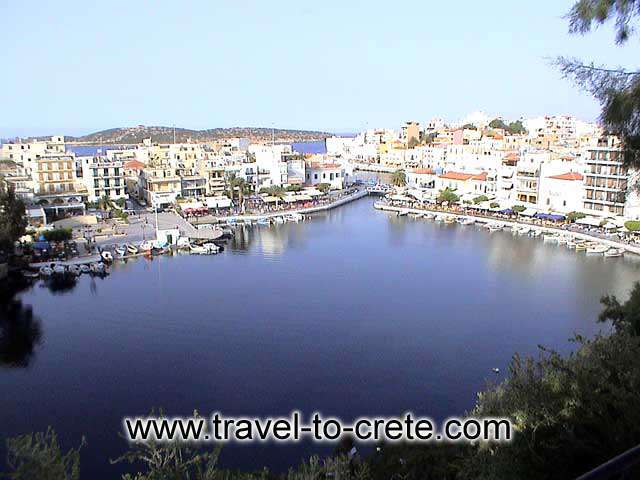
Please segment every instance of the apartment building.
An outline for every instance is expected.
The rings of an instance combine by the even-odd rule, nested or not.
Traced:
[[[181,179],[177,174],[175,169],[166,163],[159,163],[151,166],[147,166],[140,171],[139,182],[140,188],[144,201],[150,206],[156,208],[165,208],[175,203],[182,190]]]
[[[332,189],[340,189],[344,188],[345,176],[344,168],[340,164],[336,163],[307,162],[305,170],[305,182],[307,185],[314,186],[323,183],[330,184]]]
[[[7,160],[14,161],[23,168],[28,175],[35,167],[35,163],[37,159],[46,155],[58,155],[65,154],[66,150],[64,136],[54,136],[45,141],[19,142],[11,142],[0,145],[0,160]]]
[[[635,180],[637,173],[629,171],[623,164],[623,153],[620,148],[610,147],[597,147],[589,150],[588,154],[584,160],[585,164],[584,196],[583,208],[590,213],[602,215],[620,215],[635,216],[637,209],[635,200],[637,196],[631,187]]]
[[[82,164],[82,180],[88,193],[87,200],[91,202],[95,202],[102,198],[107,198],[111,200],[127,199],[126,180],[123,161],[117,160],[111,160],[103,156],[83,156],[75,158]]]

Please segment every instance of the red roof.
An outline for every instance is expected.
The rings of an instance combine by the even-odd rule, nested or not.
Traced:
[[[458,180],[465,181],[470,179],[475,176],[473,174],[458,172],[450,171],[452,172],[447,172],[441,175],[440,174],[440,178],[454,180]]]
[[[125,163],[124,166],[125,169],[132,169],[139,170],[143,169],[145,165],[141,162],[136,160],[132,160]]]
[[[560,175],[550,176],[549,178],[553,179],[564,180],[575,181],[579,181],[583,180],[583,176],[579,173],[575,172],[569,172]]]
[[[475,180],[486,181],[487,179],[487,172],[481,172],[481,173],[473,175],[472,179]]]
[[[431,174],[431,175],[435,174],[435,171],[433,169],[429,168],[417,168],[412,170],[412,173],[419,174]]]
[[[338,164],[326,163],[322,163],[312,162],[308,165],[313,169],[339,169],[341,166]]]

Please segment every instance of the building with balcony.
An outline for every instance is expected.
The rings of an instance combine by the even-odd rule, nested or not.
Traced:
[[[182,188],[181,179],[177,174],[175,169],[171,168],[167,163],[162,163],[157,165],[147,166],[140,171],[139,184],[143,200],[150,206],[154,208],[165,208],[176,203],[177,198],[181,193]]]
[[[83,183],[88,192],[87,197],[88,201],[95,202],[102,198],[107,198],[111,200],[127,199],[126,180],[123,162],[119,160],[111,160],[105,157],[97,156],[83,156],[76,159],[81,162],[82,168],[82,177]]]

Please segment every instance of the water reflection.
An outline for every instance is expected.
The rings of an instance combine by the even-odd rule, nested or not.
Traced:
[[[31,365],[34,359],[37,347],[41,344],[43,335],[40,319],[34,315],[30,306],[23,305],[22,301],[8,297],[9,292],[14,295],[18,289],[4,288],[0,306],[0,366],[11,368],[25,368]]]

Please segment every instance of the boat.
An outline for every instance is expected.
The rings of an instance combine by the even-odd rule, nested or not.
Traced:
[[[138,253],[138,249],[135,245],[131,244],[127,244],[126,246],[127,252],[133,255],[137,254]]]
[[[113,255],[108,251],[103,251],[102,253],[101,251],[101,256],[104,262],[112,262],[113,260]]]
[[[590,255],[603,255],[609,248],[609,247],[605,245],[596,244],[590,246],[586,248],[586,253]]]
[[[194,245],[190,245],[190,253],[194,254],[205,255],[210,254],[210,253],[209,249],[202,246]]]
[[[80,272],[84,274],[86,273],[90,273],[91,270],[89,265],[83,264],[84,265],[80,265]]]
[[[408,211],[406,210],[398,210],[397,215],[398,216],[404,216],[408,215]]]
[[[52,269],[54,274],[63,275],[66,273],[66,270],[64,266],[58,264],[52,267]]]
[[[543,239],[544,242],[557,242],[559,238],[560,237],[556,234],[544,234]]]
[[[47,266],[41,266],[39,270],[39,274],[42,276],[47,277],[51,276],[53,274],[53,270],[51,267]]]
[[[462,225],[471,225],[475,223],[475,219],[471,218],[461,218],[457,221]]]
[[[455,216],[447,215],[449,216],[444,216],[443,221],[448,224],[454,223],[456,221],[456,217]]]
[[[578,251],[586,251],[587,247],[587,244],[584,242],[577,242],[575,245],[575,250]]]
[[[114,250],[118,256],[119,255],[121,257],[125,255],[127,251],[126,245],[117,245]]]
[[[153,248],[154,247],[153,243],[149,241],[146,241],[139,245],[139,251],[142,252],[146,253],[150,252]]]
[[[206,243],[202,245],[202,247],[207,249],[210,254],[213,254],[218,253],[219,249],[219,248],[215,243],[209,242],[211,243]]]
[[[520,231],[520,226],[518,225],[513,225],[511,228],[511,232],[514,234],[518,234]]]
[[[604,251],[604,256],[607,257],[620,257],[624,255],[624,250],[620,248],[610,248],[610,249],[605,252]]]
[[[96,274],[101,274],[105,272],[105,265],[101,262],[94,262],[89,265],[89,266],[91,273]]]
[[[270,219],[265,217],[257,219],[257,224],[260,225],[270,225],[271,223]]]
[[[493,223],[487,227],[490,232],[495,232],[503,229],[503,227],[501,224]]]
[[[69,274],[76,276],[78,276],[82,273],[80,267],[77,265],[69,265],[67,268]]]
[[[531,236],[536,237],[541,236],[543,231],[535,229],[531,229],[530,234]]]
[[[570,249],[575,249],[577,245],[577,242],[573,240],[569,239],[566,244],[566,246]]]
[[[298,222],[303,220],[303,216],[301,214],[297,213],[294,212],[286,216],[287,218],[287,220],[291,221]]]
[[[531,228],[527,226],[523,226],[518,230],[518,234],[521,235],[527,235],[531,232]]]
[[[436,216],[433,214],[429,213],[425,213],[423,216],[423,218],[430,220],[434,219]]]
[[[279,216],[275,217],[273,219],[275,223],[281,224],[285,223],[285,221],[283,217]]]
[[[557,239],[557,243],[560,245],[567,244],[568,240],[569,240],[568,237],[564,236],[559,236]]]

